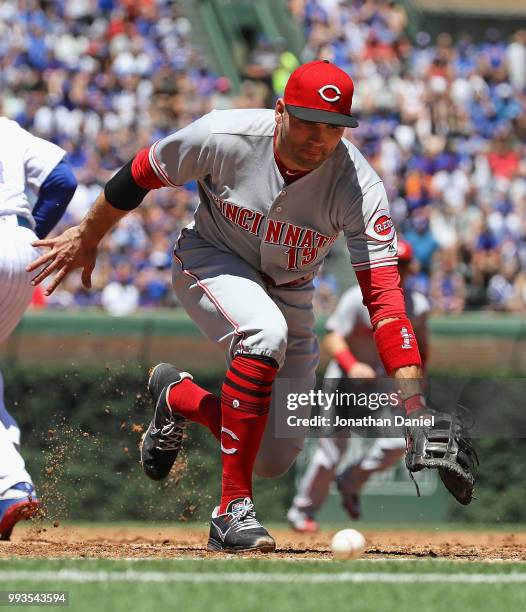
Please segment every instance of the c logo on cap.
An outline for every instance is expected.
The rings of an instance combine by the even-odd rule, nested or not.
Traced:
[[[319,95],[327,102],[334,102],[338,101],[341,97],[341,92],[337,86],[330,84],[322,87],[318,90]],[[326,90],[332,90],[336,93],[331,97],[327,96],[325,93]]]

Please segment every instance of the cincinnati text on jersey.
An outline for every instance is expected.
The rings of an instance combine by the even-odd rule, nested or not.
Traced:
[[[245,231],[261,237],[264,243],[279,245],[289,248],[285,251],[287,258],[287,269],[290,270],[309,265],[315,261],[321,248],[330,247],[338,237],[337,235],[327,236],[312,229],[303,227],[287,222],[268,218],[260,212],[243,207],[222,199],[211,192],[212,199],[220,213],[228,220]]]

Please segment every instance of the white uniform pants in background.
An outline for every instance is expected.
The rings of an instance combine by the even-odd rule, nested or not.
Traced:
[[[313,514],[319,510],[326,500],[329,493],[330,486],[336,476],[339,465],[346,452],[351,441],[348,437],[320,438],[317,447],[299,485],[293,504],[299,509]],[[346,477],[350,476],[353,468],[357,466],[371,475],[376,472],[385,470],[399,460],[405,451],[405,440],[401,438],[382,438],[376,440],[367,450],[358,463],[350,466],[339,474],[345,488]]]
[[[33,231],[20,225],[15,215],[0,216],[0,342],[4,342],[17,325],[31,300],[33,289],[30,282],[33,275],[26,272],[25,267],[39,255],[39,251],[30,245],[37,238]],[[24,462],[15,445],[20,442],[20,432],[13,417],[7,412],[4,402],[3,384],[0,378],[0,494],[18,482],[33,482],[25,468]]]

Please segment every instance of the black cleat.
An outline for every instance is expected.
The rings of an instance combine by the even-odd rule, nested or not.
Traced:
[[[182,372],[172,365],[164,363],[160,363],[151,370],[147,387],[155,405],[155,411],[154,416],[147,430],[143,436],[140,444],[141,464],[146,475],[153,480],[162,480],[168,475],[176,459],[181,446],[186,425],[186,418],[172,411],[168,404],[167,399],[168,392],[172,386],[187,378],[192,379],[190,374]]]
[[[217,515],[218,507],[213,511],[210,532],[207,548],[210,551],[220,551],[232,553],[247,551],[255,551],[267,553],[275,551],[275,542],[264,527],[257,520],[253,504],[250,498],[246,497],[233,500],[228,504],[225,514]]]

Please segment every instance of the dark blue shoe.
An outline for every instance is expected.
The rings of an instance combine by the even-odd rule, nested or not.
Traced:
[[[0,540],[9,540],[14,527],[19,521],[31,518],[37,514],[40,504],[36,497],[35,490],[32,484],[25,482],[21,482],[12,486],[0,495]]]
[[[147,387],[155,406],[154,416],[147,430],[143,436],[140,444],[141,464],[146,475],[153,480],[161,480],[167,477],[176,459],[181,447],[186,426],[186,418],[171,409],[168,403],[167,397],[171,387],[187,378],[192,379],[190,374],[182,372],[172,365],[164,363],[160,363],[151,370]]]
[[[230,553],[236,553],[250,551],[256,551],[266,553],[273,552],[275,548],[275,541],[257,519],[253,504],[250,498],[246,497],[233,500],[228,504],[225,514],[218,514],[219,507],[216,507],[212,515],[210,533],[207,547],[208,551],[220,551]]]

